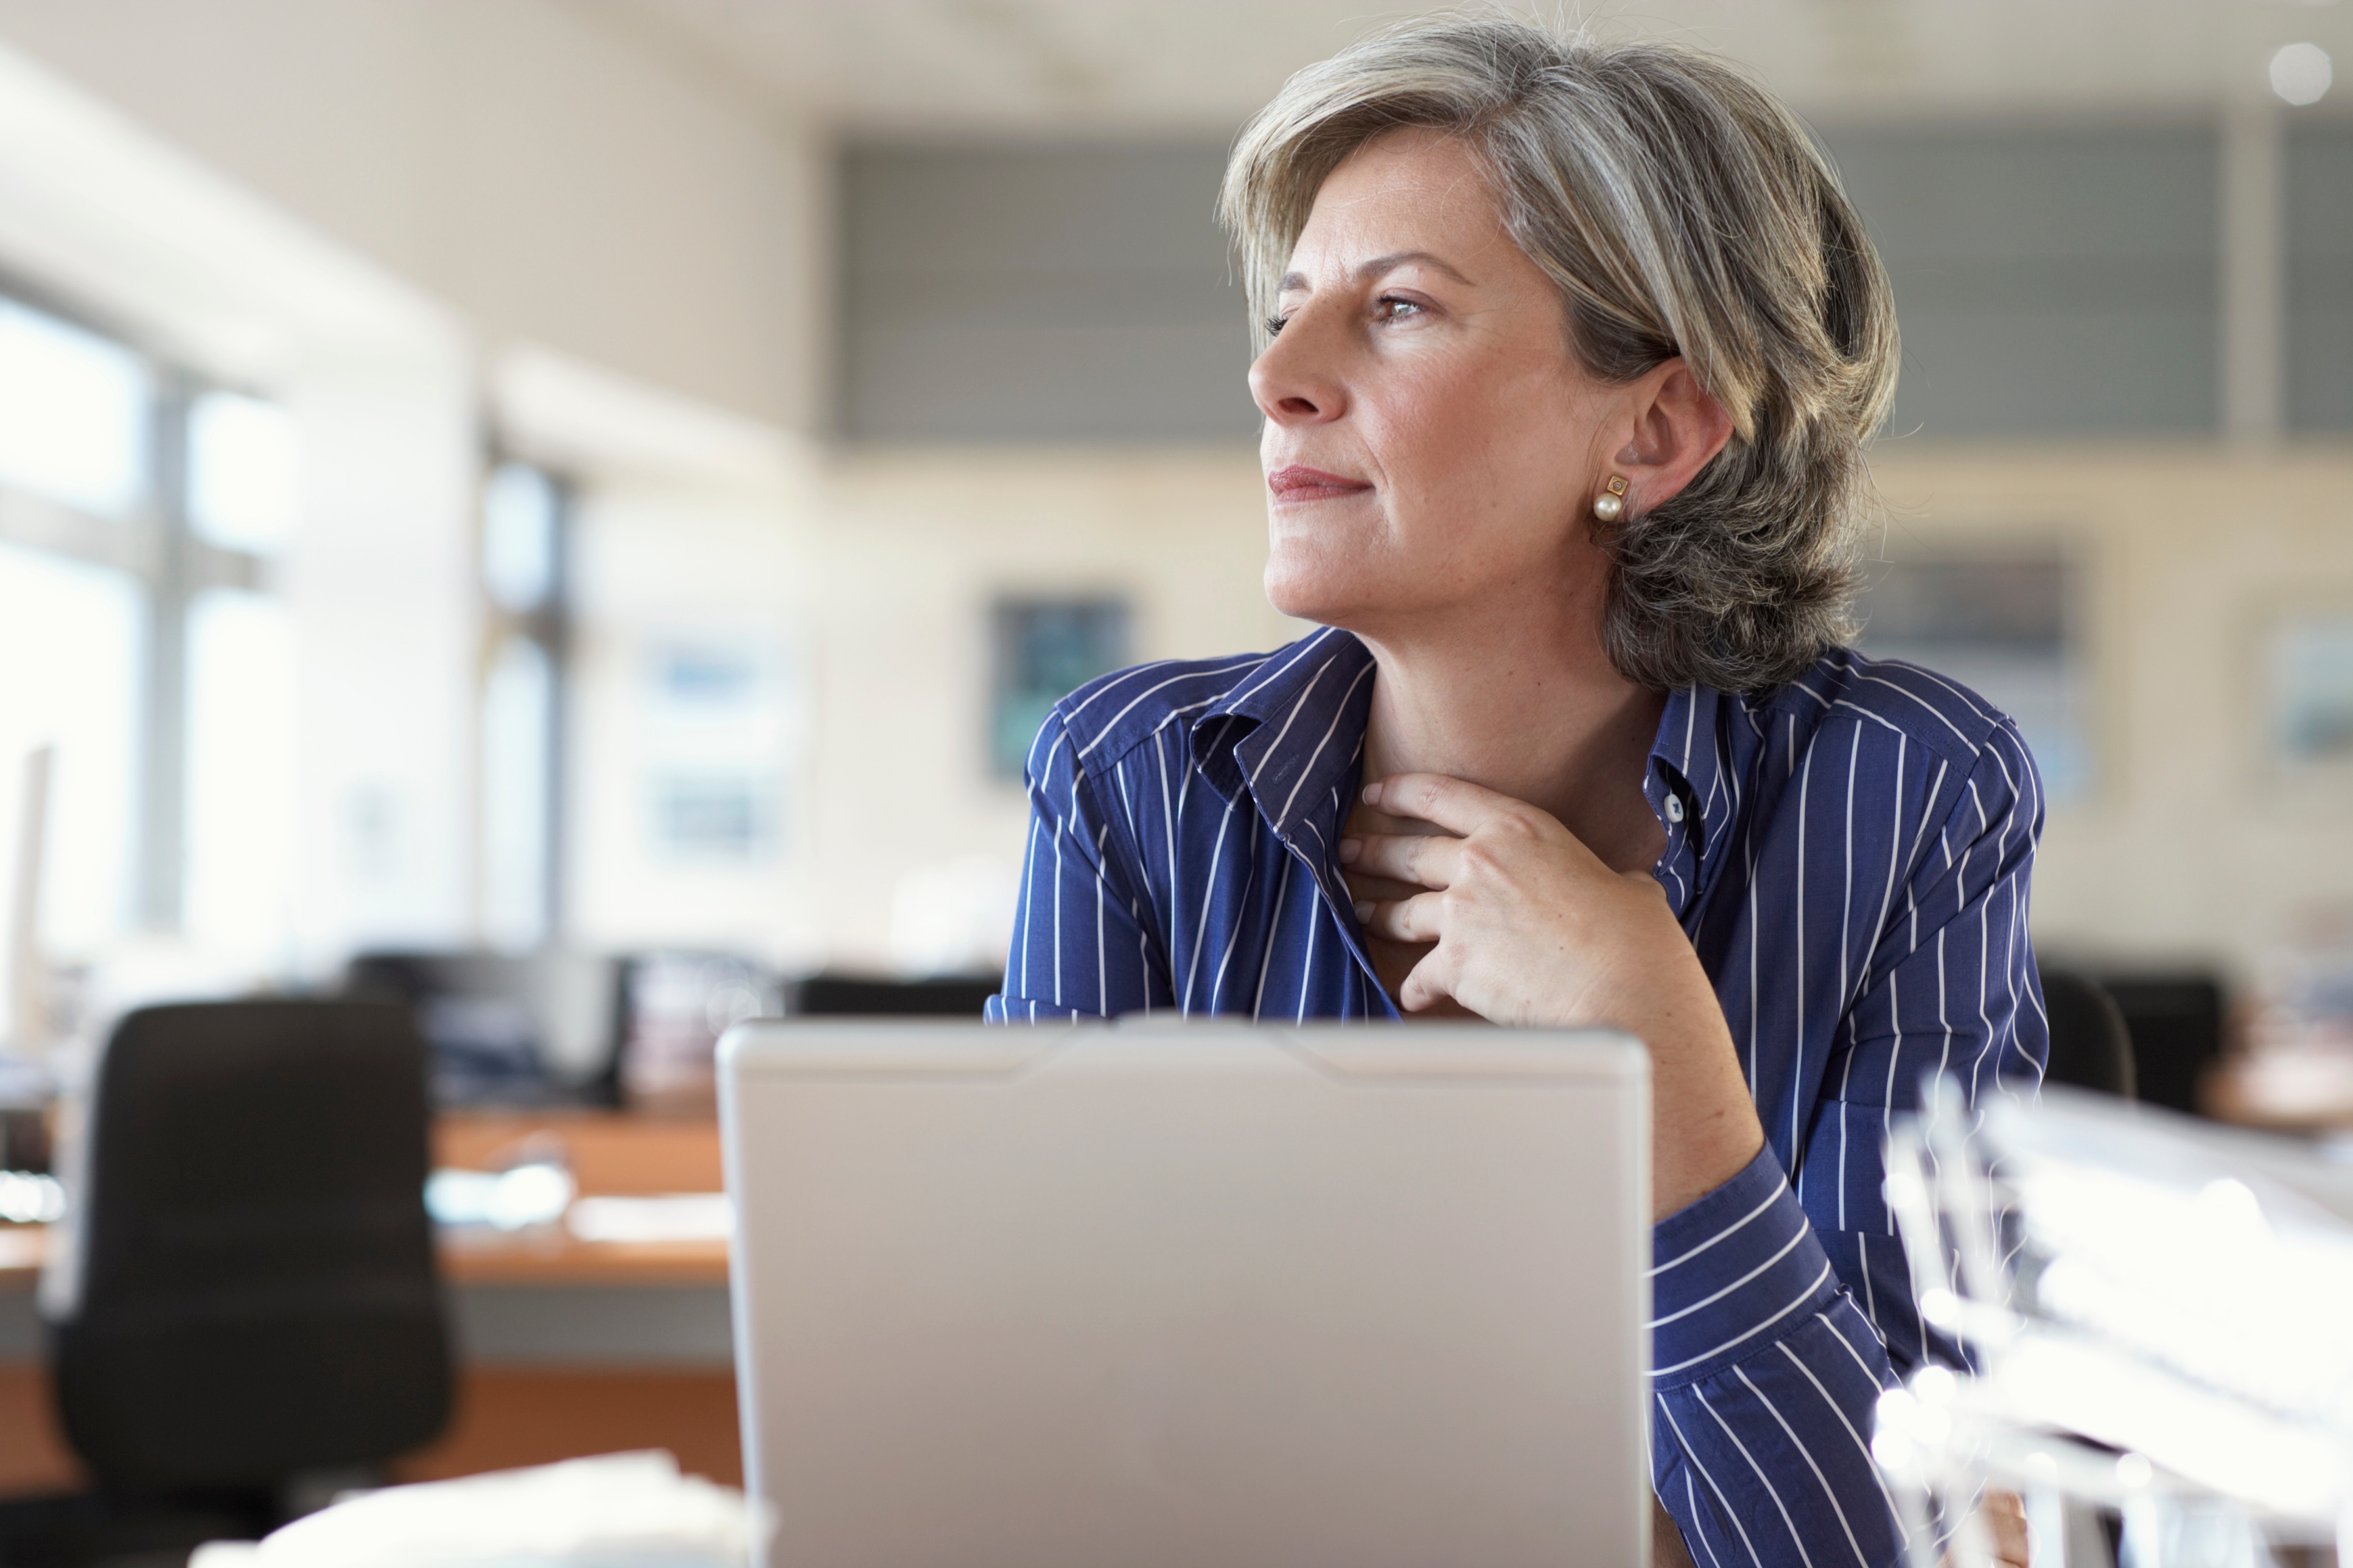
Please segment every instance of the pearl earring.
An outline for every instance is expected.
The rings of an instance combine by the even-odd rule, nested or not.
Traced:
[[[1605,492],[1597,498],[1593,506],[1594,516],[1605,523],[1617,521],[1624,510],[1624,497],[1628,488],[1628,481],[1623,476],[1612,475],[1608,480]]]

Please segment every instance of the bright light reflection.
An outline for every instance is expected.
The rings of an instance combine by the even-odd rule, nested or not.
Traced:
[[[136,354],[118,344],[6,300],[0,300],[0,480],[93,512],[113,516],[131,509],[142,493],[150,404],[148,375]]]
[[[2299,42],[2284,46],[2273,56],[2269,67],[2269,79],[2276,95],[2291,105],[2305,106],[2317,102],[2328,92],[2333,81],[2333,65],[2330,56],[2316,43]]]

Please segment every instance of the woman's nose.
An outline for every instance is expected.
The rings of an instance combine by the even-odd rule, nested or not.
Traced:
[[[1339,416],[1345,405],[1345,392],[1332,364],[1312,310],[1297,310],[1252,365],[1248,375],[1252,396],[1266,419],[1286,426],[1327,422]]]

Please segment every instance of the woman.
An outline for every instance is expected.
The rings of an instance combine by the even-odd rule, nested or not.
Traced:
[[[1719,62],[1659,47],[1607,47],[1512,21],[1445,18],[1385,32],[1294,78],[1240,139],[1221,197],[1264,322],[1250,384],[1263,416],[1273,604],[1325,629],[1271,655],[1148,666],[1098,679],[1056,708],[1029,760],[1034,816],[1021,921],[995,1019],[1023,1021],[1155,1009],[1282,1018],[1478,1017],[1510,1026],[1614,1025],[1646,1042],[1655,1067],[1654,1489],[1696,1561],[1714,1563],[1893,1562],[1903,1531],[1866,1451],[1874,1399],[1927,1350],[1880,1184],[1883,1131],[1935,1069],[1979,1092],[2031,1092],[2046,1047],[2024,917],[2042,803],[2033,763],[2012,722],[1948,680],[1843,648],[1867,479],[1861,451],[1889,404],[1898,355],[1889,289],[1862,226],[1799,125],[1769,97]]]

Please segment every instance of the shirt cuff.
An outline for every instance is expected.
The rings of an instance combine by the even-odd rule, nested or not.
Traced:
[[[1651,1357],[1653,1387],[1665,1388],[1694,1382],[1767,1346],[1775,1327],[1822,1309],[1836,1296],[1836,1282],[1829,1258],[1768,1145],[1733,1179],[1653,1226]]]

